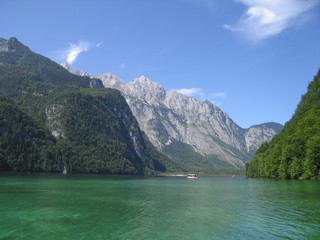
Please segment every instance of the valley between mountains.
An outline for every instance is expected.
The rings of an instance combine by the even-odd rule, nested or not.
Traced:
[[[222,110],[208,101],[200,101],[173,91],[168,92],[159,84],[144,76],[135,79],[127,83],[111,73],[100,75],[90,75],[65,64],[60,65],[43,56],[33,52],[15,38],[0,39],[0,156],[0,170],[30,172],[55,172],[119,174],[156,174],[160,172],[171,172],[186,171],[219,173],[227,171],[243,171],[261,144],[269,141],[284,127],[277,123],[268,123],[258,124],[246,129],[240,127]]]
[[[144,76],[135,79],[127,83],[117,76],[111,73],[107,73],[100,75],[91,75],[83,71],[75,69],[66,63],[60,64],[69,71],[74,74],[100,80],[101,83],[96,80],[95,85],[97,87],[113,88],[119,90],[125,98],[140,126],[154,146],[161,152],[167,155],[175,162],[181,164],[189,171],[220,170],[242,170],[251,159],[261,143],[270,141],[276,134],[280,132],[283,126],[277,123],[266,123],[255,125],[245,130],[239,126],[224,112],[218,107],[207,101],[199,101],[195,98],[189,97],[174,91],[167,92],[160,84],[155,82]]]

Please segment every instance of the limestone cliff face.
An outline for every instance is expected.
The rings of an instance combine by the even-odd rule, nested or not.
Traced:
[[[266,124],[262,124],[253,126],[246,130],[245,135],[246,144],[247,148],[247,152],[254,153],[259,147],[263,142],[270,141],[273,137],[274,136],[281,131],[282,127],[282,125],[275,123],[264,123]]]
[[[8,52],[9,50],[9,44],[8,42],[10,41],[0,38],[0,52]]]
[[[100,79],[105,87],[110,88],[115,88],[121,91],[138,122],[141,128],[147,135],[149,139],[157,149],[162,150],[174,142],[181,142],[192,147],[193,150],[203,156],[213,156],[220,161],[225,162],[237,169],[244,167],[245,163],[249,161],[262,142],[266,141],[270,141],[273,136],[281,130],[282,126],[275,123],[256,125],[248,129],[244,129],[239,126],[224,112],[219,108],[208,101],[199,101],[194,98],[186,96],[176,92],[166,92],[160,84],[153,82],[145,76],[139,77],[128,83],[126,83],[118,77],[110,73],[100,75],[91,76]]]
[[[128,174],[153,174],[160,172],[182,170],[179,166],[155,149],[146,136],[141,130],[126,101],[120,91],[113,89],[93,90],[88,87],[97,88],[104,87],[102,80],[93,78],[84,72],[78,71],[77,73],[80,77],[70,73],[49,59],[33,52],[13,37],[7,40],[0,38],[0,108],[0,133],[1,137],[0,162],[0,170],[40,172],[46,171],[50,172]]]

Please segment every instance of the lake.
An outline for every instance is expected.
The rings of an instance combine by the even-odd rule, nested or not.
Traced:
[[[296,181],[253,179],[242,177],[201,177],[197,179],[188,179],[184,177],[127,177],[84,175],[73,175],[29,174],[23,175],[1,173],[0,178],[0,239],[78,239],[181,239],[185,240],[194,239],[202,240],[209,239],[319,239],[320,233],[320,181]]]

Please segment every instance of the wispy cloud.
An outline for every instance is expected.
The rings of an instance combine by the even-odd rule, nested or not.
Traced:
[[[174,91],[185,95],[190,97],[194,97],[202,101],[206,99],[216,105],[221,105],[222,103],[222,99],[226,98],[226,93],[224,92],[218,92],[207,94],[203,89],[199,88],[184,88],[180,89],[173,89],[169,91]]]
[[[213,104],[218,105],[222,105],[222,100],[226,98],[226,93],[224,92],[215,92],[217,93],[212,93],[209,98],[209,102],[210,100]]]
[[[104,42],[98,42],[100,43],[96,44],[96,47],[100,47],[103,43]]]
[[[226,97],[226,93],[224,92],[218,92],[216,93],[212,93],[211,96],[212,99],[221,98],[225,98]]]
[[[123,70],[126,68],[127,64],[128,63],[123,63],[121,64],[120,65],[120,69]]]
[[[223,25],[225,29],[244,34],[251,40],[259,41],[281,33],[286,29],[294,26],[304,21],[308,18],[307,12],[312,8],[319,4],[319,0],[233,0],[242,3],[248,7],[247,11],[243,15],[236,24],[231,25],[227,24]]]
[[[89,50],[89,48],[92,44],[88,42],[79,40],[78,44],[73,44],[71,43],[69,48],[66,51],[66,62],[69,64],[71,64],[76,61],[76,60],[80,53],[84,52]]]
[[[196,97],[200,97],[204,95],[204,93],[202,89],[200,88],[183,88],[181,89],[174,89],[172,90],[190,97],[192,96]]]

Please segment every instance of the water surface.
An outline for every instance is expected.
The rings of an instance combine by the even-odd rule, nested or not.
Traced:
[[[319,239],[320,233],[320,182],[314,181],[295,181],[271,180],[224,177],[201,178],[192,180],[181,177],[119,177],[84,175],[63,176],[59,175],[29,175],[1,174],[0,179],[0,239],[145,239],[275,239]]]

